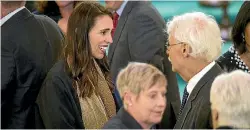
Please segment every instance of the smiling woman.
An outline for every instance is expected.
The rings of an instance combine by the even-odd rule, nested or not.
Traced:
[[[95,2],[89,2],[85,1],[80,3],[76,6],[69,19],[65,42],[62,54],[62,59],[57,63],[53,67],[48,74],[43,84],[36,102],[38,106],[41,121],[44,126],[38,128],[54,128],[58,129],[62,128],[77,129],[97,129],[102,128],[105,123],[116,113],[116,109],[115,102],[112,95],[113,86],[112,85],[109,74],[109,70],[105,54],[105,47],[112,42],[111,31],[113,27],[112,18],[112,14],[102,6]]]

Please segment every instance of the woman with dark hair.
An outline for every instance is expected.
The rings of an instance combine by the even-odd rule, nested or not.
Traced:
[[[72,13],[74,8],[79,2],[80,1],[61,1],[55,0],[57,1],[37,1],[35,2],[35,6],[37,9],[38,10],[32,13],[39,14],[41,14],[46,15],[54,20],[59,26],[64,33],[66,33],[67,29],[67,25],[70,14]]]
[[[229,72],[236,69],[240,69],[246,72],[250,73],[250,1],[245,1],[241,7],[237,15],[232,31],[233,46],[229,48],[230,49],[217,60],[218,64],[225,70]]]
[[[113,85],[110,78],[109,71],[105,54],[105,49],[107,48],[108,44],[112,42],[111,31],[113,27],[112,14],[98,3],[85,1],[78,4],[70,16],[68,23],[68,29],[65,41],[65,47],[63,48],[62,59],[55,64],[48,74],[41,89],[36,102],[38,107],[41,119],[45,128],[54,128],[58,129],[62,128],[73,129],[97,129],[102,128],[105,123],[116,113],[116,108],[113,96]]]

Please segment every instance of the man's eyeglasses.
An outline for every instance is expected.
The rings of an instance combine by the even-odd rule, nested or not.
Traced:
[[[171,44],[170,46],[169,41],[167,41],[165,45],[165,46],[168,50],[171,46],[179,45],[177,44],[183,44],[185,42],[180,42],[175,44]]]

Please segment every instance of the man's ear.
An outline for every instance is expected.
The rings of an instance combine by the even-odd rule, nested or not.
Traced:
[[[184,57],[188,57],[189,55],[192,51],[191,47],[187,44],[182,44],[182,50],[181,50]]]
[[[217,110],[216,109],[212,109],[212,117],[213,123],[213,127],[215,130],[218,126],[219,114]]]

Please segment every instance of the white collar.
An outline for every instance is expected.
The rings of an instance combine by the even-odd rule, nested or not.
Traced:
[[[18,8],[7,15],[0,20],[0,22],[1,26],[14,15],[26,7],[23,6],[19,8]]]
[[[121,15],[128,1],[129,0],[124,0],[124,1],[120,7],[116,12],[119,16],[119,19]]]
[[[191,94],[191,93],[194,88],[201,78],[215,65],[215,61],[212,62],[204,68],[198,73],[190,79],[188,83],[186,89],[187,87],[187,92],[188,92],[190,96]]]

